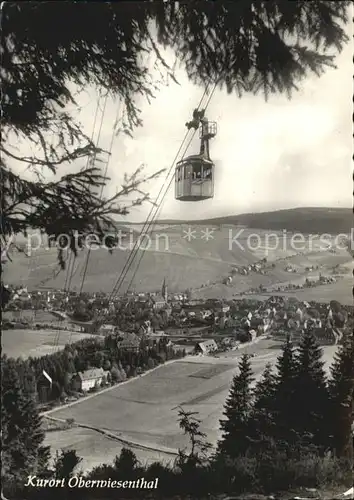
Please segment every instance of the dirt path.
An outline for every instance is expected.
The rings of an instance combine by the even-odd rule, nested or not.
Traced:
[[[154,446],[146,445],[132,441],[126,438],[108,431],[104,429],[95,427],[80,423],[75,422],[75,426],[94,431],[119,442],[124,445],[140,450],[149,451],[159,452],[172,457],[178,457],[178,451],[170,448]],[[46,418],[51,420],[57,422],[65,423],[67,420],[45,415]]]

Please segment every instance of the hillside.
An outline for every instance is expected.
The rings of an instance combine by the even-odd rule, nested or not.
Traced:
[[[258,213],[251,213],[218,217],[214,218],[195,221],[167,220],[159,221],[159,224],[173,224],[189,223],[187,224],[242,225],[251,228],[255,228],[273,230],[279,230],[296,231],[306,233],[329,233],[333,234],[344,233],[349,233],[353,225],[353,210],[349,208],[305,208],[299,208]]]
[[[147,250],[142,257],[141,249],[119,291],[123,292],[129,286],[141,257],[140,266],[129,289],[139,291],[159,290],[164,279],[166,278],[170,292],[184,291],[189,288],[194,290],[198,296],[227,298],[261,285],[266,286],[293,281],[305,282],[305,266],[320,266],[320,272],[330,273],[334,265],[346,265],[350,260],[350,254],[344,250],[338,250],[334,253],[327,247],[321,249],[318,243],[313,241],[301,252],[292,249],[289,240],[281,239],[282,233],[270,233],[280,239],[275,247],[273,239],[267,240],[268,232],[264,230],[243,229],[236,245],[232,238],[239,233],[239,228],[220,227],[212,232],[212,236],[207,241],[205,237],[208,226],[193,225],[193,237],[188,238],[188,225],[162,225],[153,232],[147,242]],[[13,262],[6,265],[4,271],[4,282],[12,284],[26,284],[30,290],[39,286],[58,288],[64,288],[67,273],[63,270],[54,278],[58,265],[56,259],[56,250],[41,248],[27,258],[21,253],[12,254]],[[129,240],[123,240],[121,247],[110,254],[104,249],[92,250],[84,284],[84,291],[100,291],[111,292],[129,256]],[[223,280],[231,274],[233,266],[247,266],[258,261],[266,257],[270,267],[265,275],[254,273],[246,275],[238,274],[231,286],[222,285]],[[81,251],[76,259],[70,288],[75,291],[80,289],[85,267],[86,251]],[[329,286],[326,297],[342,299],[351,293],[347,289],[347,282]],[[297,269],[296,274],[290,274],[284,269],[289,263]],[[260,240],[258,245],[250,245],[255,232]],[[146,243],[143,239],[141,246],[143,249]],[[331,296],[332,288],[335,293]]]

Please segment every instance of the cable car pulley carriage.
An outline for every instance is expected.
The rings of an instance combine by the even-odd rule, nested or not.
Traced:
[[[196,131],[199,127],[201,144],[199,154],[189,156],[179,161],[176,166],[175,175],[175,198],[180,201],[198,201],[213,198],[214,194],[214,164],[210,158],[209,149],[209,140],[215,136],[217,132],[217,127],[215,122],[209,122],[204,115],[204,110],[199,111],[195,110],[193,114],[193,120],[185,125],[190,129],[193,127]]]

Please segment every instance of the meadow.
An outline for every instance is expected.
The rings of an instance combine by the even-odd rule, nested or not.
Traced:
[[[210,442],[215,445],[219,435],[219,420],[222,416],[222,408],[228,393],[233,375],[237,372],[237,363],[242,352],[256,353],[256,357],[251,359],[255,375],[259,377],[267,363],[274,364],[280,352],[280,343],[270,340],[264,340],[256,344],[247,346],[245,350],[220,358],[200,357],[188,357],[159,368],[152,372],[115,387],[86,401],[82,400],[65,408],[59,408],[49,413],[51,417],[63,419],[73,418],[77,424],[84,424],[96,429],[104,430],[133,443],[132,447],[142,461],[147,454],[139,449],[139,444],[155,448],[155,452],[149,452],[149,457],[155,457],[157,452],[163,457],[163,450],[176,451],[189,443],[177,425],[178,409],[181,405],[186,410],[198,412],[202,423],[201,428],[207,435]],[[82,430],[72,429],[59,433],[48,433],[47,440],[54,451],[63,446],[69,447],[73,435],[77,436]],[[94,431],[90,430],[87,448],[82,441],[80,447],[81,455],[88,464],[93,447],[100,454],[102,447],[102,434],[94,435]],[[107,449],[104,460],[111,461],[121,448],[121,443],[112,444],[112,438],[107,438]],[[327,368],[332,360],[336,348],[331,346],[324,349]],[[58,442],[53,434],[57,434],[61,437]],[[166,455],[164,460],[171,460],[171,456]]]
[[[79,341],[83,338],[90,337],[90,334],[82,334],[77,332],[50,330],[12,329],[8,330],[2,330],[1,337],[1,342],[2,354],[6,354],[7,356],[16,358],[20,357],[25,358],[30,357],[40,357],[57,351],[64,348],[65,344]]]

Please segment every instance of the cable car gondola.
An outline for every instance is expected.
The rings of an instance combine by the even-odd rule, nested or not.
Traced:
[[[214,194],[214,164],[210,158],[209,151],[209,140],[215,136],[217,131],[217,127],[215,122],[209,122],[204,115],[204,111],[195,110],[193,114],[193,120],[185,125],[189,128],[199,129],[201,142],[200,153],[196,155],[191,155],[179,161],[176,166],[175,175],[175,198],[180,201],[190,201],[194,202],[203,200],[213,198]]]

